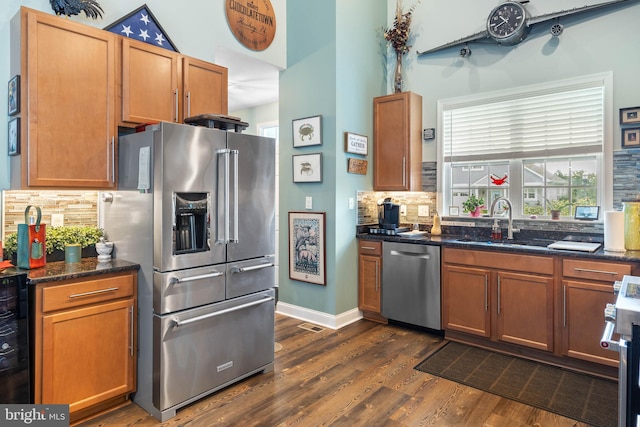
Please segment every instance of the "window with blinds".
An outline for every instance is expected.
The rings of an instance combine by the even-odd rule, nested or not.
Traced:
[[[443,102],[440,109],[443,130],[441,143],[444,200],[451,206],[459,206],[471,194],[483,197],[488,205],[497,197],[508,197],[514,206],[514,216],[548,215],[551,209],[561,210],[563,216],[571,216],[577,203],[598,204],[598,174],[604,146],[605,108],[605,86],[603,78],[595,78],[505,94],[480,96]]]

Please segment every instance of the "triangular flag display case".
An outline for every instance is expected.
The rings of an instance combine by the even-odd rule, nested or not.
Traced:
[[[146,5],[146,3],[119,20],[111,24],[103,29],[126,37],[145,42],[149,44],[161,47],[175,52],[179,52],[169,37]]]

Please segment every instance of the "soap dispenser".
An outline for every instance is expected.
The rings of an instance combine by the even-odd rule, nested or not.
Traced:
[[[433,235],[437,236],[442,234],[440,217],[439,216],[437,211],[436,211],[433,218],[433,225],[430,232],[432,236]]]
[[[494,224],[493,222],[491,236],[493,240],[500,240],[502,237],[502,231],[499,225],[498,220],[499,219],[494,219]]]

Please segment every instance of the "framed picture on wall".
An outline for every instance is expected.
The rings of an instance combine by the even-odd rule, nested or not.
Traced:
[[[640,107],[633,107],[627,108],[620,109],[620,125],[640,123]]]
[[[8,115],[12,116],[20,112],[20,76],[16,75],[9,80],[8,85]]]
[[[314,154],[298,155],[292,155],[293,165],[292,173],[293,175],[293,183],[318,182],[322,182],[322,153],[312,153]]]
[[[354,154],[358,154],[366,156],[368,153],[368,137],[366,136],[353,133],[349,132],[345,132],[345,152]]]
[[[622,148],[640,148],[640,128],[622,128]]]
[[[322,115],[298,119],[292,121],[293,141],[293,147],[301,147],[318,145],[322,145]]]
[[[326,270],[325,261],[325,224],[326,212],[289,212],[288,224],[289,254],[289,277],[293,280],[301,281],[326,286],[325,274]]]
[[[20,154],[20,118],[14,118],[8,122],[8,156],[14,156]]]

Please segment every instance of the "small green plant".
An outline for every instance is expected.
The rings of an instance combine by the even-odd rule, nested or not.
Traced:
[[[80,244],[82,248],[94,245],[104,236],[104,231],[100,228],[89,226],[63,226],[59,227],[46,227],[46,253],[51,254],[56,250],[64,251],[65,244]],[[6,236],[5,243],[5,255],[10,259],[17,250],[17,232]]]
[[[485,201],[482,197],[478,198],[475,194],[471,193],[467,200],[463,202],[463,211],[467,213],[469,212],[473,212],[479,207],[485,206],[484,205]]]

